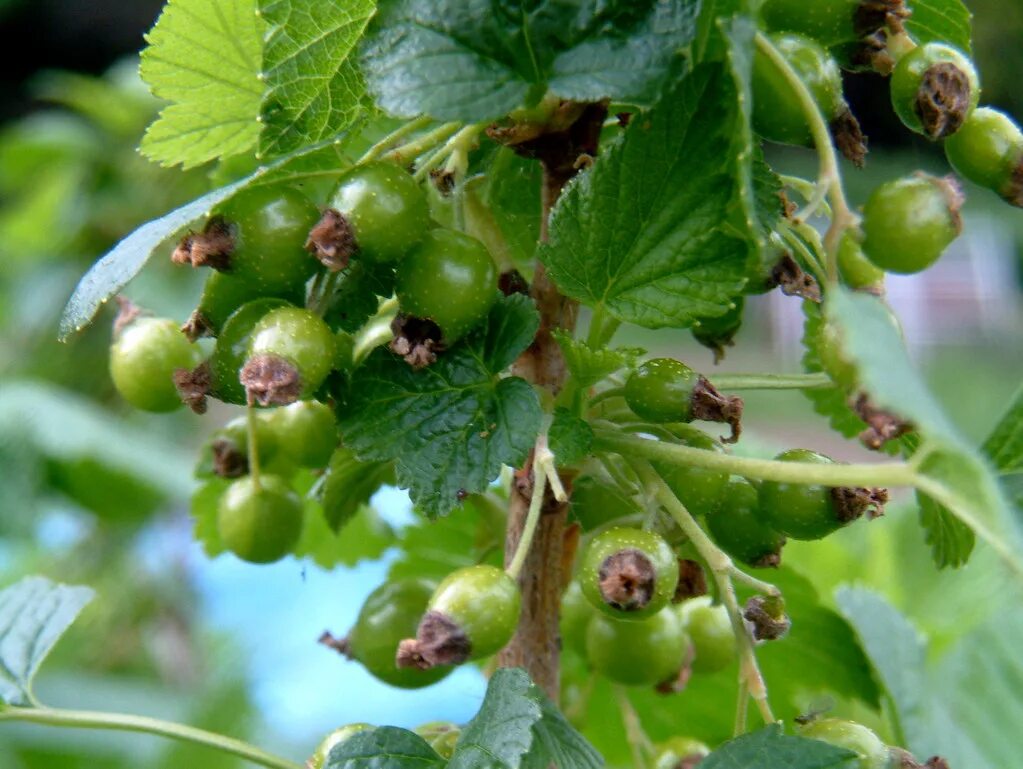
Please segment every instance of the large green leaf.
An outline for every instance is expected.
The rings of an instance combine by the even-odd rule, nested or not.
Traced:
[[[149,45],[141,54],[141,75],[155,95],[170,102],[146,133],[140,148],[148,157],[165,165],[195,166],[214,159],[250,151],[255,147],[260,128],[258,119],[264,87],[260,79],[263,34],[266,26],[257,13],[256,0],[170,0],[146,38]]]
[[[375,0],[354,0],[333,6],[326,13],[322,3],[311,0],[260,0],[261,15],[269,25],[263,56],[264,77],[267,88],[261,107],[262,131],[259,138],[260,155],[272,157],[336,134],[353,123],[363,108],[364,83],[353,54],[355,47],[375,9]]]
[[[324,769],[442,769],[444,762],[422,737],[410,731],[387,726],[357,733],[332,749],[324,763]]]
[[[948,43],[968,54],[971,50],[972,15],[962,0],[910,0],[908,4],[912,13],[906,24],[907,31],[919,45],[934,41]]]
[[[33,704],[32,683],[39,667],[55,644],[94,596],[92,589],[56,584],[45,578],[32,576],[25,578],[0,592],[0,703],[16,706],[29,706]]]
[[[853,752],[819,741],[784,735],[779,725],[770,725],[758,731],[741,736],[724,744],[700,762],[700,769],[791,769],[854,769],[858,760]]]
[[[619,319],[652,328],[689,326],[695,317],[721,315],[744,284],[749,240],[733,228],[732,213],[739,190],[733,132],[736,126],[737,102],[734,80],[717,66],[706,66],[680,82],[646,117],[633,121],[621,142],[617,143],[563,193],[553,213],[549,243],[541,247],[539,255],[563,293],[593,307],[603,307]]]
[[[540,403],[534,390],[522,378],[500,378],[501,373],[533,339],[538,325],[538,316],[529,298],[518,295],[500,300],[477,331],[440,356],[434,364],[417,371],[386,349],[378,349],[353,374],[346,401],[339,409],[341,430],[345,444],[363,461],[394,461],[399,485],[408,488],[415,505],[431,516],[445,514],[467,493],[482,493],[504,465],[521,464],[534,442],[540,426]]]
[[[650,103],[695,33],[696,0],[585,0],[573,4],[547,0],[525,3],[508,0],[387,0],[381,3],[362,60],[369,87],[385,111],[408,117],[426,114],[445,120],[479,121],[497,118],[540,97],[549,90],[561,97],[585,102],[609,98],[632,103]]]

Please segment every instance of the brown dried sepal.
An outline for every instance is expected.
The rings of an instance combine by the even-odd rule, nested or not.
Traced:
[[[750,625],[753,638],[757,640],[776,640],[785,636],[791,628],[791,621],[784,611],[784,605],[780,598],[759,596],[754,596],[747,601],[743,616]]]
[[[357,252],[358,248],[353,229],[343,214],[332,208],[327,208],[316,225],[311,229],[304,247],[313,254],[315,258],[331,271],[337,272],[346,268],[352,256]]]
[[[214,335],[214,328],[206,315],[197,309],[193,311],[186,323],[181,326],[182,333],[192,342],[194,342],[201,338]]]
[[[598,571],[599,589],[602,598],[607,605],[624,612],[639,611],[646,607],[652,599],[655,591],[657,574],[652,562],[643,552],[634,548],[626,548],[610,555],[602,563]]]
[[[189,264],[193,267],[207,266],[220,270],[227,270],[230,266],[230,258],[235,246],[234,237],[230,226],[222,217],[212,217],[201,233],[190,233],[181,239],[171,256],[172,262],[179,264]]]
[[[903,0],[860,0],[853,16],[855,33],[861,38],[874,35],[880,32],[888,31],[894,35],[904,32],[904,20],[910,16],[910,12]]]
[[[207,397],[210,391],[211,381],[211,373],[208,361],[204,361],[192,370],[182,368],[176,369],[173,375],[174,384],[183,403],[191,409],[195,414],[204,414],[207,409]]]
[[[679,580],[671,602],[677,604],[689,599],[705,595],[709,592],[705,574],[702,566],[699,562],[689,559],[680,559],[678,560],[679,570]]]
[[[835,505],[837,519],[843,524],[849,523],[861,517],[865,514],[871,519],[883,516],[885,512],[885,506],[889,500],[889,494],[887,490],[882,488],[846,487],[836,487],[831,489],[831,495]]]
[[[299,372],[292,364],[278,356],[270,354],[257,354],[248,359],[240,371],[239,378],[250,400],[262,406],[279,406],[288,405],[298,400],[302,391],[302,384]]]
[[[751,565],[756,568],[779,568],[782,562],[782,556],[781,547],[776,551],[765,554],[756,559]]]
[[[236,478],[246,475],[249,471],[248,457],[233,440],[226,438],[217,438],[212,441],[211,446],[213,471],[215,475],[224,478]]]
[[[859,439],[866,448],[873,450],[880,450],[887,441],[899,438],[915,429],[914,424],[901,419],[891,412],[879,408],[874,405],[867,394],[860,392],[852,404],[853,411],[869,426],[859,434]]]
[[[943,758],[939,756],[934,756],[930,758],[923,764],[917,761],[911,753],[901,748],[893,747],[888,749],[892,768],[905,769],[950,769],[948,762]]]
[[[952,63],[946,62],[939,62],[928,68],[923,74],[913,107],[914,111],[921,121],[924,132],[930,139],[937,140],[954,134],[964,123],[970,111],[972,90],[968,75]]]
[[[689,409],[692,420],[719,422],[728,424],[731,430],[731,434],[728,438],[722,437],[721,440],[726,443],[737,443],[741,434],[741,419],[744,407],[744,403],[741,397],[722,395],[704,376],[699,376],[690,398]]]
[[[695,650],[692,644],[688,643],[682,663],[678,672],[675,676],[657,684],[654,691],[666,695],[681,693],[685,689],[692,675],[692,665],[695,658]]]
[[[336,638],[328,631],[324,631],[318,639],[318,643],[336,651],[347,658],[352,660],[353,656],[348,637]]]
[[[878,30],[872,34],[864,35],[855,45],[849,56],[850,61],[854,68],[872,70],[885,77],[891,75],[896,63],[894,58],[888,48],[888,40],[887,33],[883,30]]]
[[[454,191],[456,182],[456,176],[454,171],[443,168],[430,171],[430,177],[431,181],[441,196],[448,197]]]
[[[437,355],[445,349],[442,339],[442,331],[433,321],[399,313],[390,324],[394,336],[389,346],[390,350],[401,357],[414,369],[420,369],[430,365],[436,361]]]
[[[822,296],[819,284],[813,276],[803,270],[790,253],[785,253],[773,267],[771,273],[771,283],[776,286],[787,296],[797,296],[820,304]]]
[[[513,268],[500,274],[498,281],[498,287],[502,294],[506,296],[510,296],[514,294],[523,294],[528,296],[530,292],[530,287],[528,282],[517,269]]]
[[[400,642],[396,656],[396,665],[400,668],[415,668],[426,670],[439,665],[458,665],[469,659],[471,652],[471,644],[466,634],[455,622],[442,613],[431,610],[426,613],[420,622],[415,639],[406,639]]]
[[[831,120],[830,131],[836,146],[844,157],[854,164],[858,168],[863,168],[868,151],[867,138],[862,130],[859,122],[847,106],[843,106],[840,112]]]
[[[142,309],[128,299],[118,295],[115,299],[118,306],[118,312],[115,318],[113,326],[113,338],[118,338],[125,328],[142,315]]]
[[[1002,192],[1002,196],[1004,200],[1014,206],[1023,208],[1023,154],[1013,169],[1008,182]]]

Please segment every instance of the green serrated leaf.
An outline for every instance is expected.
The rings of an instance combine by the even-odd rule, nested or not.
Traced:
[[[396,277],[393,268],[389,265],[372,265],[362,260],[350,264],[346,269],[325,313],[324,318],[332,328],[352,333],[357,331],[378,311],[380,298],[392,296]]]
[[[413,732],[395,727],[384,726],[358,732],[332,749],[324,762],[324,769],[442,769],[444,761],[423,738]]]
[[[607,348],[593,349],[584,342],[576,340],[566,333],[554,330],[553,335],[561,350],[568,370],[576,386],[582,389],[588,388],[600,382],[621,369],[631,367],[646,351],[640,348]]]
[[[732,79],[718,67],[707,66],[688,77],[670,91],[646,117],[633,121],[624,137],[564,191],[552,215],[550,242],[540,247],[539,255],[563,293],[593,307],[602,307],[621,320],[649,327],[687,327],[696,317],[721,315],[745,283],[744,268],[748,252],[747,240],[734,234],[731,217],[739,186],[735,178],[732,131],[735,125],[737,100]]]
[[[92,589],[58,584],[42,577],[32,575],[0,591],[0,698],[0,702],[13,706],[31,706],[36,703],[32,691],[32,682],[41,664],[56,643],[94,596]]]
[[[972,24],[972,15],[962,0],[912,0],[909,4],[911,14],[905,23],[907,31],[919,45],[934,41],[948,43],[969,54],[971,50]]]
[[[350,126],[362,111],[365,86],[353,52],[375,10],[375,0],[356,0],[332,6],[329,13],[324,13],[323,4],[311,0],[260,0],[261,14],[270,27],[265,40],[263,63],[266,90],[261,107],[262,129],[259,139],[260,155],[272,157],[336,134]]]
[[[141,75],[155,95],[172,103],[163,109],[142,140],[141,149],[146,156],[164,165],[196,166],[216,158],[248,152],[254,148],[259,134],[258,116],[264,89],[260,76],[264,24],[257,14],[255,0],[170,0],[146,38],[149,45],[141,54]]]
[[[1023,472],[1023,388],[1017,391],[1012,401],[983,445],[982,450],[998,471],[1005,474]]]
[[[565,3],[546,1],[527,4],[485,0],[393,0],[381,3],[362,60],[369,87],[381,107],[390,113],[411,118],[424,113],[443,120],[481,121],[501,117],[517,107],[533,102],[550,89],[558,96],[587,102],[608,98],[647,104],[695,34],[695,17],[699,4],[693,0],[624,0]]]
[[[217,525],[217,510],[220,498],[230,484],[228,480],[218,477],[214,477],[201,485],[192,495],[190,508],[193,521],[193,536],[196,541],[201,544],[204,553],[211,558],[218,556],[226,549],[221,539]]]
[[[378,349],[354,372],[346,403],[339,408],[341,430],[345,443],[362,461],[395,461],[398,484],[409,489],[414,503],[430,516],[448,513],[465,493],[482,493],[504,464],[519,465],[534,442],[540,426],[539,399],[530,385],[520,378],[499,378],[500,374],[533,339],[539,319],[530,299],[519,294],[499,301],[479,329],[439,357],[430,367],[416,371],[386,349]]]
[[[392,528],[370,506],[362,506],[351,516],[340,531],[332,531],[320,505],[313,501],[306,501],[305,516],[301,536],[293,551],[296,557],[309,559],[324,569],[332,569],[339,565],[353,567],[364,560],[375,560],[396,542],[396,535]]]
[[[967,563],[975,547],[976,537],[972,529],[960,520],[949,510],[924,494],[917,492],[916,496],[918,501],[920,523],[925,532],[925,540],[931,549],[932,557],[936,567],[940,569],[961,567]]]
[[[576,465],[588,456],[592,445],[593,437],[593,431],[588,423],[565,408],[556,408],[554,418],[548,432],[548,443],[550,450],[554,453],[556,464],[560,467]]]
[[[522,157],[509,148],[500,146],[494,153],[492,160],[486,167],[484,180],[479,199],[491,215],[499,228],[507,254],[494,253],[494,257],[505,263],[518,265],[522,269],[530,267],[540,235],[542,166],[531,159]]]
[[[393,466],[386,462],[361,463],[349,449],[342,447],[336,450],[330,459],[322,488],[321,499],[325,519],[331,530],[336,532],[347,524],[358,511],[382,485],[394,482]]]
[[[543,718],[543,711],[533,689],[533,685],[525,671],[518,668],[505,668],[497,670],[489,681],[485,697],[478,713],[460,734],[455,751],[448,764],[448,769],[479,769],[483,767],[496,767],[502,769],[517,769],[533,744],[533,726]]]
[[[604,766],[603,757],[568,721],[552,702],[533,684],[531,691],[532,695],[539,703],[542,715],[540,720],[533,725],[534,744],[523,762],[524,769],[546,769],[552,765],[561,769],[599,769]]]
[[[816,740],[784,735],[779,725],[773,724],[758,731],[738,737],[724,744],[700,762],[700,769],[777,769],[782,766],[788,769],[853,769],[859,761],[851,751]]]

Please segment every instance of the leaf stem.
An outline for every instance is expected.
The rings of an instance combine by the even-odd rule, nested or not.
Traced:
[[[446,140],[459,130],[462,124],[457,122],[449,122],[440,125],[407,143],[393,149],[382,155],[383,160],[395,162],[401,165],[406,165],[413,160]]]
[[[377,159],[396,143],[430,124],[433,119],[425,115],[405,123],[394,131],[388,134],[369,148],[359,159],[356,164],[361,165]]]
[[[547,474],[542,465],[541,452],[548,452],[545,431],[538,438],[534,447],[534,453],[532,467],[533,486],[528,510],[522,533],[511,561],[505,570],[512,579],[517,580],[521,572],[533,540],[539,520],[547,484]]]
[[[0,711],[0,721],[17,721],[50,726],[146,733],[203,746],[242,758],[252,763],[272,769],[303,769],[299,764],[266,752],[245,742],[185,725],[143,716],[103,712],[44,708],[10,708]]]

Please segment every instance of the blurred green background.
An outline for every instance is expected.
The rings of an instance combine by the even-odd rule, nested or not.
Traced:
[[[211,563],[192,543],[187,509],[196,447],[227,415],[204,419],[183,413],[155,418],[132,412],[114,397],[105,367],[112,315],[106,310],[91,327],[65,345],[54,339],[60,310],[84,269],[133,227],[199,195],[211,185],[208,173],[161,170],[136,154],[137,140],[158,106],[137,79],[134,57],[160,2],[0,1],[0,315],[0,587],[29,572],[94,586],[101,595],[61,646],[39,685],[44,698],[57,704],[132,711],[182,720],[253,740],[298,758],[308,753],[324,731],[351,720],[387,721],[404,727],[439,718],[466,719],[475,711],[482,693],[482,676],[466,669],[425,693],[398,693],[314,645],[320,629],[343,631],[385,570],[381,562],[331,570],[295,561],[260,570],[222,556]],[[1023,378],[1021,277],[1023,260],[1023,215],[982,190],[968,189],[967,231],[936,268],[920,278],[890,281],[889,292],[912,349],[934,390],[966,434],[981,441]],[[856,580],[880,590],[930,636],[936,664],[970,632],[1019,599],[996,561],[983,549],[965,571],[936,573],[911,510],[904,503],[879,522],[849,529],[822,545],[789,547],[785,558],[810,575],[824,597],[840,584]],[[188,763],[212,769],[235,767],[233,759],[146,738],[3,727],[0,731],[0,765],[6,769],[168,769]],[[878,77],[858,76],[847,81],[849,97],[872,142],[866,171],[847,170],[848,189],[858,204],[879,180],[916,168],[948,172],[940,151],[902,130],[888,107],[886,83]],[[975,50],[987,101],[1023,119],[1023,3],[975,0]],[[799,360],[800,303],[774,294],[750,300],[746,325],[720,368],[726,371],[795,371]],[[808,445],[846,460],[864,456],[857,446],[832,435],[799,394],[752,394],[747,398],[748,442],[769,451],[780,445]],[[157,312],[184,320],[198,297],[200,279],[157,258],[127,294]],[[621,342],[684,358],[707,372],[714,368],[710,356],[684,332],[623,332]],[[410,515],[403,495],[393,491],[375,501],[392,526],[401,526]],[[773,152],[771,159],[788,172],[813,176],[813,158],[806,152]]]

